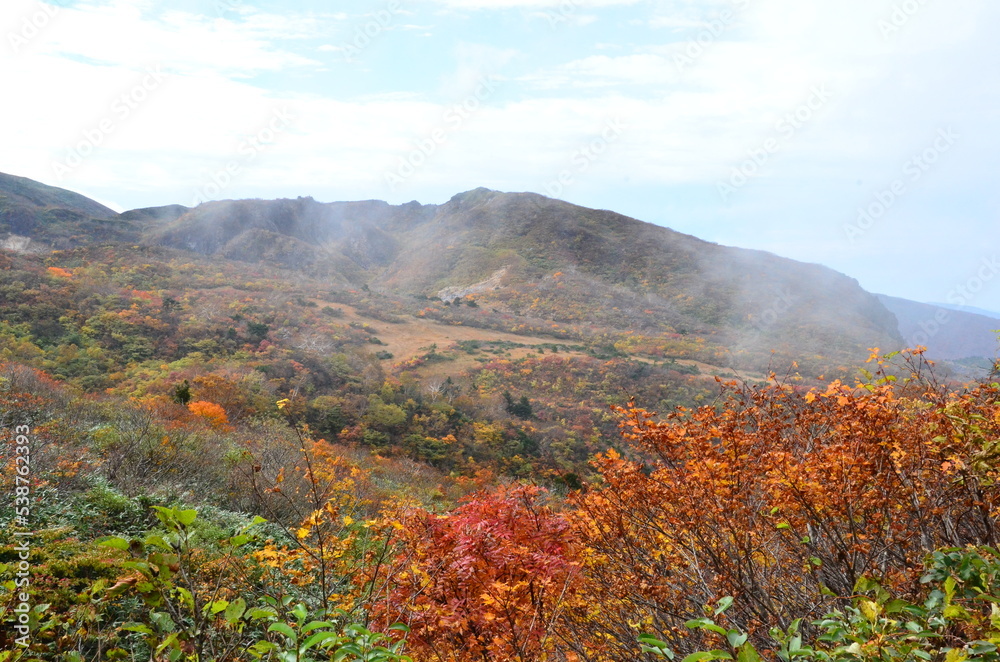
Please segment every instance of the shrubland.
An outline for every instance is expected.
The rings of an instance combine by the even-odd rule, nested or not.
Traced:
[[[338,660],[629,660],[644,659],[993,660],[1000,642],[1000,565],[997,546],[1000,385],[988,379],[965,387],[935,383],[918,351],[879,357],[854,381],[812,386],[774,376],[764,383],[728,382],[715,402],[651,413],[635,401],[613,406],[621,437],[591,458],[591,473],[571,485],[531,474],[518,478],[485,464],[475,472],[448,472],[356,440],[324,440],[312,426],[308,399],[277,398],[263,417],[260,404],[231,396],[226,407],[176,391],[130,396],[82,393],[36,369],[8,362],[0,370],[4,438],[4,490],[14,495],[18,472],[16,426],[30,428],[31,517],[15,521],[14,501],[4,502],[3,598],[3,659]],[[28,648],[10,626],[20,610],[18,534],[30,534]],[[402,418],[385,392],[372,415],[389,435]],[[503,434],[473,422],[482,444],[501,443]]]

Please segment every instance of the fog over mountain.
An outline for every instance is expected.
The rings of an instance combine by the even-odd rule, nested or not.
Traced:
[[[783,355],[859,357],[870,347],[893,349],[915,344],[928,345],[931,356],[947,359],[992,355],[992,338],[985,330],[996,323],[980,315],[942,309],[864,291],[856,280],[820,265],[797,262],[765,252],[723,246],[608,211],[589,209],[532,193],[504,193],[483,188],[461,193],[442,205],[369,201],[321,203],[311,198],[209,202],[193,208],[175,205],[117,213],[74,193],[5,175],[0,181],[0,222],[7,233],[4,246],[24,251],[40,251],[92,244],[123,242],[160,246],[243,263],[271,265],[346,287],[364,287],[387,295],[452,300],[470,296],[498,313],[565,324],[624,330],[650,336],[696,336],[726,349],[735,363],[779,349]]]

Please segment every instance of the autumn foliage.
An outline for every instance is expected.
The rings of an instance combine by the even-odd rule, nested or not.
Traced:
[[[190,412],[196,416],[205,419],[214,429],[225,429],[229,422],[225,410],[220,405],[206,401],[196,401],[188,403],[187,407]]]
[[[737,603],[727,616],[732,624],[765,640],[770,626],[787,627],[794,619],[813,616],[851,595],[858,580],[867,576],[903,592],[916,588],[924,556],[936,548],[996,544],[1000,496],[996,483],[1000,414],[997,384],[985,384],[965,393],[928,390],[913,383],[903,386],[883,372],[878,380],[850,387],[836,381],[824,390],[805,393],[785,384],[731,389],[723,406],[674,411],[659,421],[637,406],[622,410],[624,434],[635,445],[635,458],[608,452],[595,462],[604,480],[601,488],[573,495],[575,529],[587,550],[587,591],[599,606],[599,617],[583,611],[569,627],[581,652],[601,652],[595,659],[634,660],[633,643],[638,632],[653,632],[681,650],[698,649],[684,623],[703,615],[702,606],[732,595]]]
[[[580,588],[579,555],[567,520],[545,504],[546,493],[537,487],[511,486],[472,495],[466,502],[447,515],[413,510],[402,517],[399,550],[389,570],[389,589],[384,599],[373,606],[376,620],[384,626],[398,621],[410,626],[415,659],[448,661],[473,660],[538,660],[556,645],[555,629],[565,603]]]
[[[170,452],[186,459],[241,431],[254,433],[225,451],[232,475],[227,488],[271,527],[268,539],[233,536],[248,551],[221,556],[207,546],[190,550],[191,575],[184,584],[219,597],[234,624],[246,614],[266,614],[247,605],[261,596],[280,608],[300,599],[324,616],[382,633],[414,660],[435,662],[492,661],[632,662],[643,657],[638,642],[658,641],[683,656],[718,648],[719,633],[734,635],[730,649],[755,650],[769,660],[786,654],[793,635],[816,642],[843,621],[860,632],[899,625],[889,610],[928,601],[928,571],[945,587],[942,599],[917,615],[952,639],[935,646],[1000,639],[986,604],[976,612],[974,589],[1000,602],[1000,585],[979,585],[961,559],[987,559],[976,577],[1000,577],[993,569],[1000,511],[1000,384],[987,381],[961,390],[925,381],[918,352],[902,370],[874,355],[875,368],[857,381],[810,388],[772,378],[764,384],[725,383],[715,404],[655,414],[635,404],[616,409],[622,429],[621,444],[594,457],[594,479],[566,496],[529,484],[500,482],[490,473],[452,481],[467,488],[467,495],[417,499],[386,479],[404,468],[399,458],[373,457],[369,451],[316,438],[301,418],[307,410],[301,398],[276,401],[281,417],[250,428],[233,428],[222,406],[203,399],[190,402],[185,413],[209,422],[172,440],[154,424],[157,409],[118,410],[115,425],[88,429],[109,451],[101,466],[110,479],[135,471],[174,473]],[[0,376],[0,403],[34,419],[34,443],[58,456],[81,455],[67,421],[47,423],[64,406],[58,387],[35,372],[9,370]],[[113,597],[138,587],[129,540],[121,539],[122,559],[102,559],[101,577],[116,577],[112,563],[122,563]],[[948,602],[949,573],[966,573],[962,612]],[[50,627],[75,628],[78,595],[58,596],[69,617]],[[37,469],[56,484],[76,479],[52,460]],[[196,637],[243,637],[236,625],[215,634],[178,619]],[[122,605],[84,598],[92,617],[103,618]],[[135,631],[110,628],[102,637],[121,644]],[[498,429],[479,426],[476,432],[493,444],[503,441]],[[99,648],[105,640],[78,639],[77,648]],[[900,641],[911,641],[910,631],[893,631]],[[383,403],[387,429],[395,412]],[[114,464],[114,458],[129,456],[137,463]],[[225,660],[249,659],[235,652]]]

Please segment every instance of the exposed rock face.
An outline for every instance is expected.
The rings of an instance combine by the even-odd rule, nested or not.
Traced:
[[[32,239],[28,237],[11,234],[0,240],[0,249],[7,250],[19,253],[39,252],[45,249],[36,243],[33,245]]]
[[[468,296],[495,290],[501,287],[503,279],[510,269],[507,265],[496,271],[487,279],[465,287],[447,287],[440,290],[437,295],[441,300],[449,302]]]

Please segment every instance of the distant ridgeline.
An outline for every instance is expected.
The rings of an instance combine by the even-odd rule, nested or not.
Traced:
[[[117,244],[168,248],[225,261],[277,268],[290,282],[306,276],[318,285],[402,300],[405,314],[417,313],[425,299],[474,299],[479,309],[466,323],[505,330],[516,329],[519,323],[533,332],[560,327],[555,337],[583,339],[604,335],[622,351],[664,357],[689,355],[712,364],[758,370],[785,369],[795,360],[803,371],[819,373],[864,359],[869,347],[895,349],[921,339],[933,358],[993,357],[993,336],[984,334],[980,321],[954,312],[952,324],[936,321],[940,313],[913,303],[869,294],[853,279],[819,265],[801,263],[764,252],[725,247],[607,211],[593,210],[530,193],[503,193],[481,188],[457,195],[442,205],[407,204],[395,206],[379,201],[320,203],[311,198],[209,202],[192,209],[178,205],[116,213],[78,194],[17,177],[0,175],[0,246],[21,253]],[[697,356],[681,347],[696,340],[702,344]],[[933,334],[922,329],[940,325]]]

